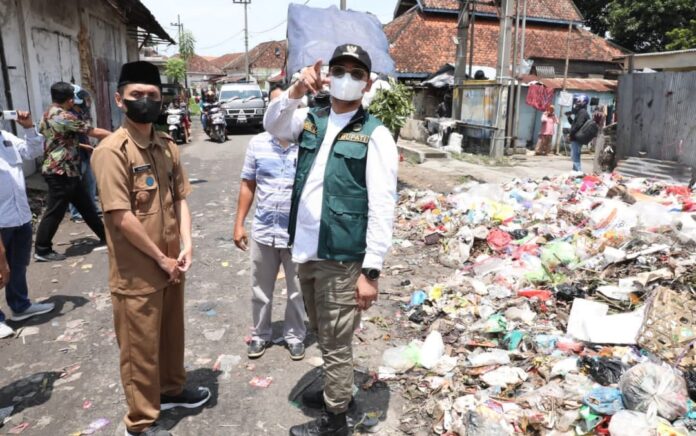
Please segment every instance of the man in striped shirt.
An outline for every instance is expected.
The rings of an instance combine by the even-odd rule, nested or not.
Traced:
[[[250,248],[251,259],[253,332],[251,341],[248,346],[248,358],[261,357],[272,343],[271,313],[274,287],[281,263],[284,269],[287,287],[287,301],[284,323],[284,336],[292,360],[304,359],[305,349],[303,342],[306,334],[304,305],[296,270],[288,244],[289,236],[287,232],[298,149],[298,145],[277,139],[266,131],[252,138],[247,148],[238,202],[237,217],[234,232],[234,240],[237,247],[245,251]],[[257,203],[250,245],[243,225],[256,195]],[[269,96],[273,99],[283,94],[283,87],[275,87]]]

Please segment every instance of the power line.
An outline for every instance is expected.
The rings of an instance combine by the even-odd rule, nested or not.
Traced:
[[[228,42],[244,32],[243,28],[242,30],[222,41],[218,43],[208,46],[204,47],[200,47],[199,50],[206,50],[211,48],[215,48]],[[276,29],[286,23],[287,23],[287,20],[283,20],[283,21],[279,23],[271,28],[262,31],[256,32],[249,32],[250,34],[257,35],[270,32]],[[306,5],[312,0],[306,0],[302,5]]]
[[[244,32],[244,30],[242,30],[224,40],[219,43],[209,46],[205,47],[198,48],[201,50],[203,50],[213,48],[221,45],[235,38]]]
[[[261,34],[269,32],[276,29],[284,24],[288,23],[287,22],[287,20],[283,20],[283,21],[272,27],[268,29],[262,31],[256,32],[250,32],[248,33],[259,35],[257,34]],[[303,4],[303,5],[307,5],[311,0],[306,0]]]

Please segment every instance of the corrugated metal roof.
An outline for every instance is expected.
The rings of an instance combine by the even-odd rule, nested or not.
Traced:
[[[566,89],[571,90],[584,91],[607,92],[616,91],[618,81],[605,79],[591,78],[567,78]],[[537,81],[550,88],[559,89],[563,89],[563,78],[542,78],[532,75],[526,75],[528,76],[523,76],[521,80],[524,85],[534,81]]]
[[[651,53],[634,54],[633,57],[657,57],[667,55],[679,54],[692,53],[696,53],[696,48],[691,48],[693,49],[688,49],[672,51],[667,51]],[[624,58],[631,55],[629,55],[618,57],[620,58]]]

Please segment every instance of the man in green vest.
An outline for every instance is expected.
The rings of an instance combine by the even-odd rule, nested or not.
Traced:
[[[322,356],[325,381],[323,391],[306,393],[303,397],[304,404],[324,409],[319,420],[292,427],[289,433],[294,436],[341,436],[350,434],[345,415],[352,401],[353,379],[352,339],[354,331],[359,325],[361,311],[365,311],[376,301],[378,294],[378,281],[384,258],[391,244],[397,180],[398,155],[392,134],[380,121],[366,112],[361,105],[362,95],[370,89],[371,60],[367,52],[357,45],[348,44],[337,47],[329,63],[329,79],[321,78],[321,61],[302,70],[299,80],[284,94],[269,106],[264,121],[265,129],[280,139],[300,143],[292,197],[289,227],[290,244],[294,261],[299,264],[298,273],[311,329],[316,332]],[[331,99],[331,106],[309,110],[298,110],[302,97],[309,92],[317,93],[329,84]]]

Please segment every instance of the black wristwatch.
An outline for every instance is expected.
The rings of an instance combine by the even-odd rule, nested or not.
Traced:
[[[374,281],[379,279],[381,272],[379,269],[371,268],[363,268],[362,270],[362,274],[368,279]]]

